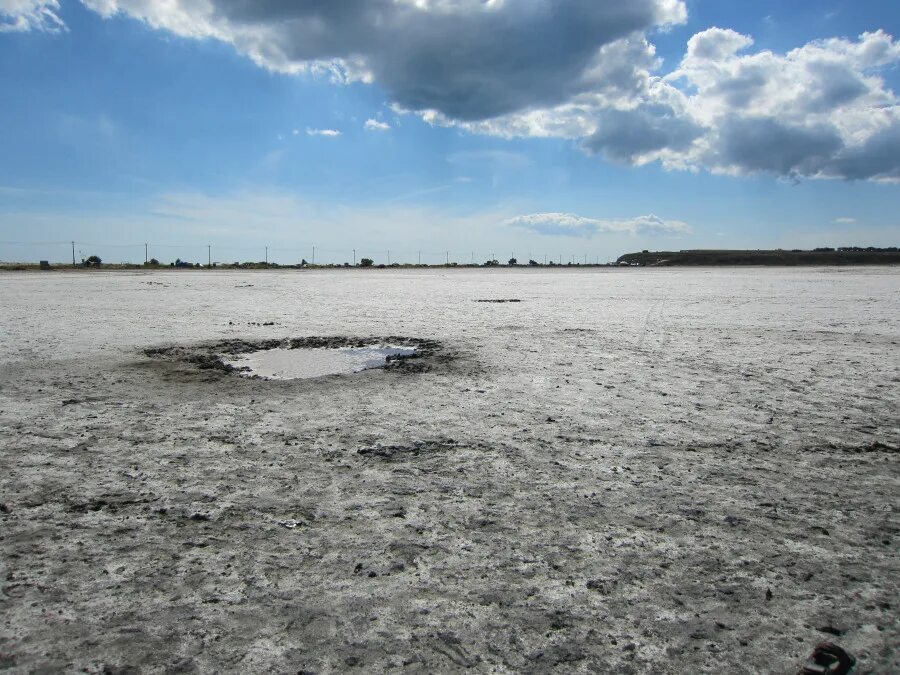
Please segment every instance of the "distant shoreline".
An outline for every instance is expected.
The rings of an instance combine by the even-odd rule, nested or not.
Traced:
[[[362,265],[338,264],[307,264],[285,265],[274,263],[255,262],[202,265],[186,263],[154,264],[102,264],[98,265],[36,262],[0,263],[0,272],[25,271],[79,271],[90,272],[107,271],[222,271],[293,270],[299,271],[320,270],[370,270],[395,269],[407,270],[428,269],[499,269],[503,270],[656,267],[776,267],[900,265],[900,251],[897,247],[885,248],[846,247],[837,249],[823,248],[811,250],[716,250],[708,249],[673,251],[646,251],[624,254],[613,263],[598,264],[570,262],[563,264],[552,263],[501,264],[495,261],[489,264],[403,264],[399,263]]]
[[[891,265],[900,264],[900,251],[897,247],[881,248],[844,247],[835,249],[829,248],[822,248],[810,250],[719,250],[645,251],[623,255],[615,262],[619,266],[649,266],[660,267],[683,266],[710,266],[717,267],[730,266],[828,266]]]

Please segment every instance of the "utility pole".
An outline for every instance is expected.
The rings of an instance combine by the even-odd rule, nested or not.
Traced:
[[[211,267],[211,245],[208,245],[208,267]]]
[[[547,263],[547,254],[544,254],[544,265],[548,264]]]
[[[315,265],[315,251],[316,247],[314,245],[312,248],[312,255],[311,264],[314,265]]]
[[[586,266],[587,262],[587,254],[585,254],[584,257],[584,263]]]
[[[75,254],[75,243],[76,242],[72,241],[72,259],[73,267],[77,266],[76,265]]]
[[[387,264],[390,265],[390,250],[388,250],[387,253]]]
[[[446,264],[449,265],[449,251],[447,251],[446,254]]]
[[[471,254],[470,264],[474,265],[474,251],[472,251]]]
[[[356,264],[356,250],[354,247],[353,252],[353,265],[355,268]]]
[[[268,264],[268,248],[266,245],[265,250],[265,262],[267,266]]]
[[[421,265],[421,252],[419,249],[418,254],[418,264]]]
[[[147,263],[149,259],[148,256],[148,243],[145,242],[145,264]]]

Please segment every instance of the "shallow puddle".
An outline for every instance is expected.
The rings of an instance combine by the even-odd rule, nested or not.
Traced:
[[[278,348],[237,355],[226,355],[221,358],[225,363],[239,369],[241,375],[249,377],[256,376],[266,379],[303,379],[335,374],[351,374],[365,370],[384,367],[389,357],[414,355],[416,351],[415,347],[387,346],[373,346],[364,347],[314,348]]]

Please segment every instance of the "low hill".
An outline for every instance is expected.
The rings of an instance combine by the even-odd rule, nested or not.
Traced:
[[[625,254],[616,260],[619,265],[661,266],[725,266],[748,265],[781,266],[806,265],[855,265],[900,264],[900,250],[896,247],[878,248],[845,247],[836,249],[828,248],[820,248],[812,250],[719,250],[645,251]]]

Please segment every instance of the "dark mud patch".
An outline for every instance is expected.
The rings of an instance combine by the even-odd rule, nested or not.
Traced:
[[[407,445],[383,445],[377,444],[373,446],[358,449],[356,454],[366,457],[388,461],[395,461],[418,457],[422,455],[433,455],[444,452],[452,451],[459,448],[459,444],[454,439],[443,439],[434,441],[417,441]]]
[[[794,451],[799,453],[822,454],[832,453],[838,456],[843,454],[864,456],[875,455],[881,455],[886,459],[893,461],[900,458],[900,444],[892,437],[880,439],[856,441],[849,440],[845,441],[833,440],[796,447]],[[728,444],[716,444],[715,449],[722,449],[728,447]],[[711,448],[694,447],[698,450]]]
[[[105,495],[85,501],[74,502],[70,504],[69,510],[76,513],[98,512],[105,509],[111,512],[115,512],[121,509],[134,506],[141,506],[159,501],[159,497],[139,495],[135,495],[116,494],[114,495]]]
[[[476,299],[475,302],[480,303],[494,303],[498,304],[507,303],[520,303],[523,301],[521,299],[513,298],[509,298],[505,299],[501,298],[502,299]]]
[[[171,345],[145,349],[143,354],[152,359],[189,365],[200,371],[233,375],[241,375],[244,371],[228,362],[230,358],[270,350],[365,348],[389,345],[413,349],[412,353],[395,354],[387,357],[383,366],[377,369],[406,374],[430,372],[450,363],[455,357],[442,344],[434,340],[401,336],[369,337],[325,336],[252,340],[233,339],[190,345]]]
[[[878,441],[860,444],[842,444],[828,443],[824,445],[824,449],[853,454],[860,454],[883,453],[894,455],[900,454],[900,444]],[[815,452],[821,451],[821,447],[811,447],[805,450]]]

